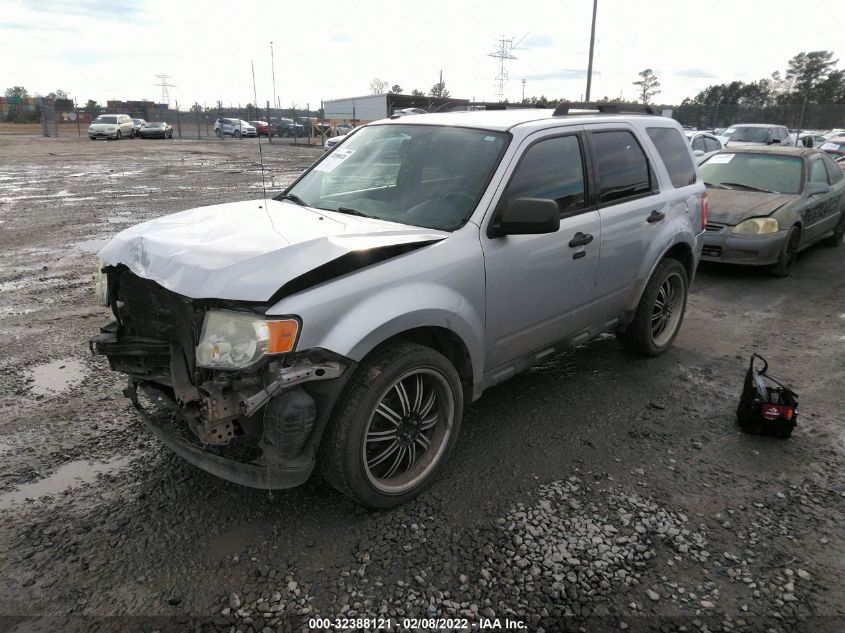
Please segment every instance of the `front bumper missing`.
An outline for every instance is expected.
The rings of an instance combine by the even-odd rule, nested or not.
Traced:
[[[219,477],[249,487],[264,489],[280,489],[293,487],[303,484],[311,475],[315,463],[314,456],[302,456],[285,464],[258,464],[241,462],[231,458],[212,453],[199,446],[193,444],[180,435],[169,416],[154,413],[146,410],[138,400],[137,387],[141,387],[147,397],[163,408],[176,408],[175,403],[163,392],[148,384],[139,384],[132,378],[123,393],[130,399],[146,424],[159,439],[178,455],[195,466]],[[179,415],[179,411],[171,411],[175,415]]]

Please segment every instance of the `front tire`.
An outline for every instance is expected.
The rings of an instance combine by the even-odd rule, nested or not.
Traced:
[[[331,486],[360,504],[374,508],[387,508],[401,504],[417,495],[429,484],[454,447],[458,436],[463,408],[463,394],[460,379],[454,367],[443,355],[428,347],[410,343],[387,346],[363,361],[354,374],[337,404],[321,446],[320,466],[324,477]]]
[[[784,243],[784,246],[780,254],[776,263],[769,267],[768,271],[770,275],[779,278],[784,278],[788,276],[797,256],[798,248],[800,241],[800,230],[794,225],[790,230]]]
[[[845,240],[845,210],[840,212],[840,217],[832,235],[826,238],[823,242],[826,245],[836,247],[842,245]]]
[[[221,130],[216,128],[215,133],[218,138],[222,138],[223,135]]]
[[[242,136],[240,131],[239,130],[235,130],[233,134],[234,137],[240,139],[241,137]]]
[[[668,258],[661,261],[656,268],[644,291],[636,310],[634,318],[625,330],[617,333],[617,337],[628,350],[641,355],[653,357],[663,354],[670,346],[680,330],[686,306],[689,283],[686,268],[677,260]]]
[[[118,130],[115,137],[115,140],[121,140],[122,136],[121,132]]]

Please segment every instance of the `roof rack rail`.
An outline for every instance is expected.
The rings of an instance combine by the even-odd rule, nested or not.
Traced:
[[[570,113],[570,110],[596,110],[601,114],[643,114],[656,115],[657,111],[650,106],[642,104],[631,103],[589,102],[560,102],[554,111],[553,116],[564,116],[572,114],[582,114],[586,115],[594,113],[588,112],[584,112]]]

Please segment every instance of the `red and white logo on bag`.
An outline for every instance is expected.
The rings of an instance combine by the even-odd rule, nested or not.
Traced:
[[[791,420],[794,412],[792,407],[790,407],[779,405],[764,403],[761,407],[763,417],[768,420],[776,420],[778,419]]]

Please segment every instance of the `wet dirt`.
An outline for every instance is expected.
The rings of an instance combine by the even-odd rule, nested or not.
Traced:
[[[702,630],[696,620],[714,630],[835,631],[845,616],[845,473],[842,387],[845,382],[845,251],[817,246],[802,254],[790,278],[776,280],[756,271],[707,266],[699,270],[681,333],[669,353],[654,359],[632,357],[610,335],[555,358],[485,393],[467,408],[455,453],[428,492],[405,506],[385,512],[365,512],[315,478],[300,488],[270,493],[224,482],[185,463],[153,438],[121,393],[126,381],[88,351],[87,342],[110,317],[107,309],[94,304],[93,275],[99,244],[127,225],[189,208],[261,196],[255,141],[124,141],[107,143],[19,135],[0,138],[0,341],[0,615],[28,619],[46,615],[45,630],[70,630],[60,616],[99,631],[120,616],[139,618],[116,630],[141,630],[143,618],[155,616],[183,631],[189,618],[204,617],[210,630],[301,630],[310,614],[379,614],[381,607],[425,616],[430,599],[497,611],[518,603],[515,588],[531,608],[533,630],[619,630],[622,619],[633,630]],[[580,483],[578,506],[585,524],[600,522],[608,490],[654,499],[660,507],[689,518],[691,532],[705,534],[711,557],[700,563],[656,545],[638,570],[640,583],[616,587],[610,596],[588,591],[564,578],[556,599],[532,584],[515,584],[516,562],[493,567],[495,551],[516,551],[506,519],[537,505],[546,484],[557,487],[576,476]],[[751,351],[760,351],[801,396],[798,429],[788,442],[744,435],[736,428],[734,411]],[[319,150],[276,144],[264,147],[269,195],[290,182],[320,154]],[[583,619],[561,620],[553,613],[564,603]],[[286,621],[265,617],[271,603],[285,606]],[[676,588],[703,587],[697,600],[686,602]],[[810,577],[791,592],[793,568]],[[510,593],[495,593],[496,581]],[[660,600],[646,597],[653,586]]]

